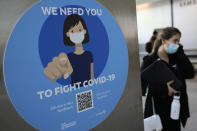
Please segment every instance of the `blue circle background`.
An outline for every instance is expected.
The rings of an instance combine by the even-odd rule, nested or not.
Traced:
[[[65,122],[68,123],[75,120],[78,124],[67,129],[69,130],[74,131],[86,131],[93,128],[99,124],[105,119],[106,119],[116,106],[124,90],[128,73],[128,51],[122,31],[114,18],[105,8],[94,0],[85,1],[73,0],[43,0],[35,5],[25,13],[16,25],[9,39],[4,56],[4,77],[9,97],[17,111],[27,122],[37,129],[43,131],[60,131],[60,125]],[[71,92],[61,95],[54,96],[47,99],[40,100],[40,98],[37,92],[49,89],[53,89],[62,85],[55,82],[50,82],[43,72],[44,68],[41,62],[38,46],[41,31],[44,23],[50,17],[42,14],[41,6],[52,7],[61,7],[71,5],[82,6],[86,8],[97,8],[102,9],[103,15],[98,17],[105,27],[109,40],[109,49],[108,58],[104,68],[98,77],[107,76],[114,73],[116,76],[115,80],[104,84],[96,85]],[[76,94],[87,90],[92,90],[93,96],[94,108],[77,114]],[[60,113],[49,110],[51,106],[60,104],[71,101],[75,104],[73,110],[70,110]],[[106,91],[110,91],[106,99],[96,99],[96,94],[101,93]],[[106,113],[100,116],[96,116],[96,114],[103,111],[104,109]]]
[[[46,67],[49,62],[51,62],[53,57],[57,56],[62,52],[68,53],[73,52],[74,52],[75,48],[75,46],[65,46],[63,40],[63,27],[64,21],[67,17],[64,15],[58,15],[54,16],[52,15],[47,18],[47,19],[43,25],[43,26],[40,33],[39,42],[39,52],[41,60],[43,66]],[[91,16],[93,15],[88,16],[85,12],[83,16],[81,16],[84,20],[86,24],[89,34],[90,40],[87,44],[83,44],[84,50],[92,51],[94,62],[94,75],[96,79],[100,74],[104,68],[108,57],[109,49],[109,42],[107,33],[104,26],[101,22],[97,16]],[[66,81],[63,77],[59,79],[58,78],[57,82],[63,85],[70,84],[71,78],[66,79]],[[84,7],[78,6],[68,5],[70,6],[65,6],[65,8],[69,7],[70,8],[80,8],[85,9]],[[58,9],[58,14],[60,14],[59,11]]]

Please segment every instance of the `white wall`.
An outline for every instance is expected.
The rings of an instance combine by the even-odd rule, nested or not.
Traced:
[[[138,38],[139,44],[145,44],[150,38],[154,29],[166,27],[172,25],[171,22],[171,9],[170,0],[161,0],[157,2],[149,2],[142,4],[138,4],[137,7],[137,14],[138,34]],[[174,15],[173,13],[174,19],[174,26],[178,28],[179,28],[182,33],[181,43],[183,44],[185,49],[197,49],[197,14],[196,16],[197,8],[197,0],[174,0],[173,9],[174,7]],[[181,2],[184,2],[182,1],[189,2],[189,5],[187,5],[181,6]]]
[[[166,26],[171,26],[171,11],[170,0],[161,0],[163,1],[147,3],[143,4],[137,5],[137,15],[138,33],[138,38],[139,44],[144,44],[149,40],[152,35],[153,30],[159,28],[168,27]]]
[[[197,3],[195,4],[184,6],[180,6],[180,1],[175,0],[177,1],[175,1],[173,6],[174,8],[174,26],[180,29],[182,33],[181,43],[183,44],[185,49],[197,49],[197,14],[196,16],[197,8]]]

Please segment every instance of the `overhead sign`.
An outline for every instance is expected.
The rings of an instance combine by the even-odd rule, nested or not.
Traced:
[[[197,4],[197,0],[180,0],[179,4],[181,8],[182,7],[193,5],[196,5]]]

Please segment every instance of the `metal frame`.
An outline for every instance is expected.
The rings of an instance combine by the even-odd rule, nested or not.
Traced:
[[[128,78],[125,89],[121,98],[118,104],[114,110],[107,119],[93,129],[91,130],[94,131],[143,131],[143,119],[141,94],[140,79],[140,73],[139,54],[137,34],[136,9],[136,5],[135,0],[97,0],[102,4],[111,12],[118,22],[124,34],[127,44],[129,55],[129,69]],[[0,10],[1,8],[0,16],[1,20],[8,22],[8,28],[4,31],[0,29],[0,40],[1,38],[0,45],[0,77],[1,83],[0,81],[1,86],[0,91],[0,106],[1,104],[0,113],[0,131],[34,131],[36,130],[23,120],[17,112],[11,103],[7,94],[3,78],[3,55],[6,43],[7,40],[11,31],[10,27],[14,27],[15,24],[19,18],[30,6],[39,0],[8,0],[10,1],[4,0],[0,0]],[[10,7],[15,7],[10,11],[9,12]],[[13,16],[18,16],[9,20]],[[4,25],[2,25],[0,20],[0,26]]]

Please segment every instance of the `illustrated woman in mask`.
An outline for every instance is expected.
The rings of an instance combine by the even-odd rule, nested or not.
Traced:
[[[75,51],[67,54],[63,52],[59,54],[59,56],[53,58],[52,62],[48,63],[48,64],[44,71],[45,75],[52,81],[55,81],[60,78],[61,78],[63,74],[65,79],[67,79],[70,75],[71,77],[71,84],[81,82],[81,84],[85,81],[87,80],[94,79],[94,69],[93,56],[91,52],[89,51],[84,50],[83,45],[89,42],[89,35],[87,27],[82,17],[76,14],[68,15],[64,22],[63,35],[64,42],[65,46],[75,46]]]
[[[154,100],[154,104],[156,113],[160,116],[163,127],[163,131],[180,131],[181,129],[181,122],[184,128],[185,124],[186,126],[187,118],[190,116],[188,104],[188,100],[186,84],[185,79],[190,79],[194,77],[194,69],[190,61],[184,52],[183,47],[180,43],[181,33],[177,28],[172,27],[169,27],[162,29],[156,41],[155,41],[153,49],[152,54],[148,55],[143,58],[143,62],[141,68],[141,72],[142,72],[150,66],[154,61],[159,60],[163,61],[166,65],[175,75],[182,83],[182,85],[179,89],[175,89],[175,87],[173,87],[173,80],[170,81],[166,83],[158,83],[154,85],[153,85],[146,80],[142,78],[142,87],[143,95],[145,95],[147,90],[145,89],[147,88],[149,89],[147,95],[147,97],[145,107],[144,117],[146,118],[152,115],[153,115],[152,102],[152,97]],[[171,104],[173,99],[173,95],[178,91],[181,92],[180,105],[180,114],[178,120],[176,118],[176,120],[170,117],[171,109]],[[151,78],[153,74],[149,74]],[[156,79],[155,82],[157,81]]]

